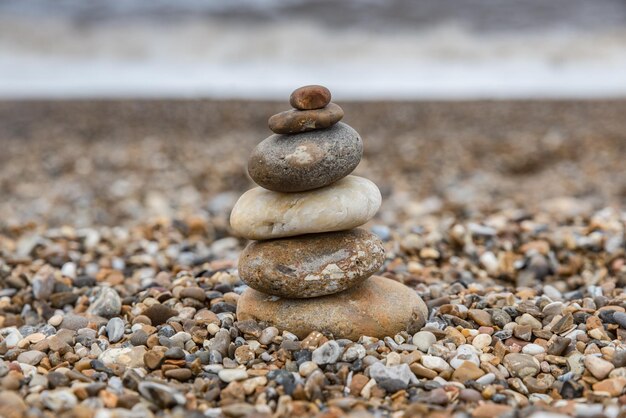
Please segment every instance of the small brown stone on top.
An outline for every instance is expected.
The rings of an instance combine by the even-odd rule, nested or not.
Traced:
[[[330,91],[325,87],[318,85],[308,85],[299,88],[293,91],[290,97],[290,103],[292,107],[301,110],[308,110],[321,109],[330,103],[331,97]]]
[[[291,134],[310,131],[313,130],[329,128],[341,120],[344,115],[343,109],[338,105],[330,102],[327,106],[321,109],[309,110],[289,110],[273,115],[269,120],[268,125],[271,130],[278,134]]]

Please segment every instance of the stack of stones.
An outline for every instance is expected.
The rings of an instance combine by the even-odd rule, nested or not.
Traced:
[[[303,338],[313,331],[319,331],[337,338],[357,339],[363,335],[382,338],[403,331],[415,332],[424,325],[427,309],[420,297],[412,290],[393,280],[374,275],[384,263],[384,247],[375,235],[358,227],[369,221],[377,212],[381,203],[381,194],[376,185],[365,178],[349,175],[360,162],[363,150],[362,140],[354,129],[340,121],[344,111],[332,102],[329,90],[321,86],[305,86],[292,92],[290,102],[294,109],[270,117],[269,128],[276,133],[258,144],[248,161],[248,170],[252,179],[261,186],[248,191],[238,200],[231,214],[231,226],[238,234],[253,241],[244,250],[239,261],[239,275],[249,287],[239,299],[237,313],[239,321],[250,319],[291,332]]]

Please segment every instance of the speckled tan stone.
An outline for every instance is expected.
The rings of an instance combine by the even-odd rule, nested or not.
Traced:
[[[377,236],[363,229],[355,229],[348,231],[306,235],[299,237],[253,242],[246,247],[239,258],[239,273],[242,280],[252,288],[268,294],[289,298],[307,298],[328,295],[342,291],[360,283],[376,272],[384,262],[384,248]]]
[[[364,178],[355,176],[348,176],[330,185],[310,191],[297,193],[283,193],[270,191],[259,187],[249,190],[241,196],[231,212],[230,223],[235,232],[245,238],[254,240],[269,239],[315,233],[338,231],[352,229],[369,221],[377,213],[382,201],[380,192],[374,183]]]
[[[334,335],[335,339],[346,338],[355,340],[364,335],[380,338],[394,335],[403,330],[413,333],[417,332],[425,323],[428,313],[427,307],[415,291],[396,281],[379,276],[372,276],[360,285],[339,293],[310,299],[290,299],[267,295],[250,288],[245,290],[238,301],[237,316],[240,321],[251,319],[294,333],[300,338],[305,338],[312,330]]]
[[[358,133],[348,125],[343,123],[338,123],[329,129],[290,135],[272,135],[258,144],[253,151],[248,161],[248,171],[252,179],[260,186],[267,189],[280,192],[296,192],[310,190],[331,184],[350,174],[357,166],[361,159],[363,151],[363,143]]]
[[[341,107],[334,103],[330,103],[322,109],[308,110],[289,110],[274,115],[269,119],[268,126],[274,132],[280,134],[288,134],[304,132],[319,129],[327,128],[339,122],[344,117],[344,112]]]

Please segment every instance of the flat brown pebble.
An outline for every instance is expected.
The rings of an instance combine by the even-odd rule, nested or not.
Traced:
[[[249,288],[240,297],[236,316],[241,320],[253,319],[259,322],[274,326],[280,330],[287,330],[302,339],[315,330],[331,335],[338,339],[343,338],[356,340],[363,335],[380,338],[406,331],[413,333],[419,330],[425,323],[428,312],[425,304],[415,291],[396,281],[378,276],[372,276],[360,285],[342,292],[313,299],[289,299],[268,295]]]
[[[468,312],[468,317],[475,322],[480,326],[492,326],[493,324],[491,316],[488,312],[478,309],[470,309]]]
[[[490,402],[482,404],[475,408],[472,414],[472,418],[491,418],[503,416],[508,413],[512,410],[511,406],[492,403]]]
[[[328,128],[340,121],[344,115],[343,109],[339,106],[333,103],[329,103],[325,108],[313,110],[289,110],[273,115],[269,120],[268,125],[271,130],[278,134],[291,134],[304,132],[314,130]]]
[[[178,368],[180,369],[174,369],[168,370],[164,373],[165,377],[172,378],[180,381],[184,381],[188,380],[192,377],[193,373],[190,369],[182,368]]]
[[[188,287],[181,290],[180,295],[181,298],[191,298],[203,302],[206,298],[206,294],[204,290],[202,288],[198,287]]]
[[[146,366],[150,369],[157,369],[161,364],[165,357],[164,352],[152,350],[146,352],[143,359]]]
[[[163,324],[170,318],[177,315],[178,312],[162,304],[154,304],[143,311],[142,315],[144,315],[151,320],[151,324],[155,326]]]
[[[308,85],[299,88],[293,91],[290,97],[290,105],[296,109],[301,110],[308,110],[321,109],[330,103],[331,97],[331,92],[325,87],[318,85]]]
[[[384,260],[384,247],[377,236],[363,229],[355,229],[348,231],[307,235],[294,238],[252,242],[243,251],[239,260],[239,272],[242,280],[252,288],[267,294],[289,298],[308,298],[333,294],[355,286],[374,274],[381,266]]]

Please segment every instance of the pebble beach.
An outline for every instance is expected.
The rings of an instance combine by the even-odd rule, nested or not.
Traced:
[[[278,102],[175,100],[0,102],[0,417],[291,417],[509,417],[514,418],[623,417],[626,406],[626,204],[626,101],[510,101],[342,103],[346,121],[363,138],[364,154],[354,174],[371,179],[380,189],[383,203],[377,215],[361,228],[377,236],[386,251],[378,276],[404,284],[418,294],[429,308],[425,326],[417,332],[401,332],[381,338],[336,339],[315,331],[300,336],[236,316],[238,301],[246,288],[236,266],[247,241],[233,233],[228,220],[237,198],[255,185],[245,172],[248,157],[256,145],[271,134],[266,119],[286,107]]]

